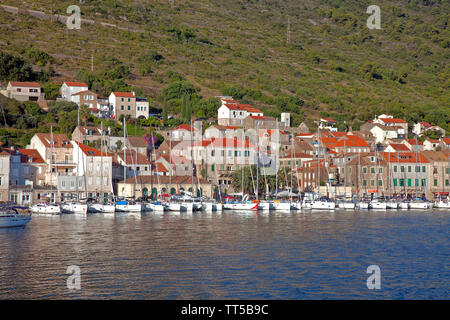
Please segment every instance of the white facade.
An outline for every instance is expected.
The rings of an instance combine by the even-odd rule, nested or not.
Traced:
[[[249,105],[244,105],[236,103],[230,103],[229,100],[222,99],[222,104],[218,111],[218,125],[242,125],[245,118],[250,115],[257,116],[263,116],[262,112],[254,107]]]
[[[72,95],[82,91],[86,91],[89,89],[87,85],[80,83],[75,84],[75,83],[68,82],[64,82],[60,89],[60,93],[63,99],[67,101],[72,101]]]

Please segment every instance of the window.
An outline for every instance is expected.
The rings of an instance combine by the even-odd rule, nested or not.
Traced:
[[[371,173],[374,174],[375,172],[375,168],[373,167],[371,167]]]
[[[434,179],[434,181],[433,185],[436,186],[437,186],[438,182],[437,179]]]
[[[380,166],[379,171],[378,173],[382,174],[383,172],[382,168]]]
[[[130,100],[132,99],[128,98],[128,102],[132,101]]]
[[[426,166],[422,166],[422,172],[425,173],[426,171]]]
[[[421,179],[421,186],[424,187],[426,186],[426,179]]]
[[[409,187],[412,186],[412,180],[410,179],[408,179],[408,185]]]
[[[418,187],[419,185],[419,179],[415,179],[415,186]]]
[[[128,110],[131,110],[131,106],[128,106]]]
[[[231,157],[232,157],[232,152],[230,149],[228,152],[228,156]]]
[[[415,172],[418,172],[416,173],[420,172],[420,166],[415,166]]]
[[[213,165],[211,165],[211,171],[215,171],[215,166]]]
[[[403,166],[400,167],[402,173],[405,172],[405,167]]]
[[[370,182],[371,186],[375,186],[375,181],[374,180],[370,180]]]
[[[363,173],[367,173],[367,168],[365,167],[363,167]]]
[[[445,186],[449,186],[450,184],[448,179],[446,179],[445,182]],[[0,179],[0,181],[1,181],[1,180]],[[1,183],[0,182],[0,184],[1,184]]]
[[[122,103],[124,100],[124,98],[121,98]]]
[[[437,167],[433,167],[433,174],[437,174],[438,172],[438,168]]]
[[[382,180],[378,180],[378,186],[382,186],[383,185]]]
[[[397,179],[393,179],[393,184],[395,188],[397,185]]]
[[[408,172],[411,172],[411,166],[408,166]]]
[[[397,166],[392,167],[394,168],[394,172],[397,172]]]
[[[363,186],[367,186],[367,180],[363,180]]]
[[[122,110],[124,110],[124,106],[122,104],[121,109]]]
[[[404,179],[401,179],[399,180],[400,186],[404,186]]]

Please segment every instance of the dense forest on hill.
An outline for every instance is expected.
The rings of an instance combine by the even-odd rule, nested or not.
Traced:
[[[133,90],[148,97],[155,113],[165,107],[169,114],[185,114],[188,110],[198,117],[215,117],[218,104],[215,96],[228,95],[261,108],[268,115],[277,116],[282,112],[292,112],[294,126],[305,120],[309,124],[320,116],[328,116],[339,120],[341,129],[348,125],[354,128],[381,113],[389,113],[413,123],[422,120],[441,126],[450,132],[449,1],[421,0],[376,1],[381,10],[381,30],[368,30],[366,8],[373,3],[365,0],[199,0],[193,1],[85,0],[79,4],[83,18],[114,24],[129,30],[84,23],[79,30],[69,30],[60,22],[34,18],[24,13],[16,15],[0,10],[0,80],[38,80],[46,84],[45,91],[56,94],[50,83],[70,79],[85,81],[100,94],[106,95],[113,90]],[[74,1],[4,0],[3,4],[65,15],[67,7]],[[93,56],[94,72],[90,71]]]

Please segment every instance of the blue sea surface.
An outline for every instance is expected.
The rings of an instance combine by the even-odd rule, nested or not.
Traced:
[[[288,300],[309,299],[448,299],[450,272],[449,266],[450,256],[449,240],[450,212],[444,210],[422,211],[338,211],[332,212],[308,211],[285,213],[249,213],[227,212],[220,214],[197,213],[131,216],[125,215],[115,216],[91,215],[85,218],[72,215],[52,216],[35,216],[25,228],[0,229],[0,299],[284,299]],[[367,267],[371,265],[378,265],[381,271],[381,290],[368,290],[366,283],[368,276]],[[67,289],[67,268],[71,265],[78,265],[81,271],[81,290]]]

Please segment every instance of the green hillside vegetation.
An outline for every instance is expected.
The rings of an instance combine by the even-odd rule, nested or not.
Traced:
[[[129,28],[129,31],[83,23],[80,30],[70,30],[57,21],[39,20],[24,14],[12,15],[0,9],[0,19],[5,22],[0,27],[2,50],[24,60],[26,65],[17,65],[13,72],[0,65],[0,80],[12,75],[19,79],[39,79],[50,82],[70,78],[86,82],[103,96],[114,90],[133,90],[148,97],[154,112],[166,108],[166,113],[178,115],[182,121],[188,121],[191,113],[199,117],[214,117],[219,104],[216,96],[224,94],[259,107],[268,115],[277,116],[282,112],[291,112],[294,126],[305,120],[309,125],[320,116],[334,117],[342,130],[349,125],[356,129],[377,114],[388,113],[412,123],[422,120],[438,125],[450,132],[450,64],[449,1],[421,0],[376,1],[381,9],[381,30],[368,30],[366,8],[373,3],[365,0],[283,0],[234,0],[160,1],[115,0],[95,1],[86,0],[80,5],[83,17]],[[5,0],[5,4],[66,15],[66,9],[73,1],[60,0],[53,4],[43,0]],[[287,41],[288,18],[290,22],[290,42]],[[92,54],[94,58],[94,72],[90,71]]]

